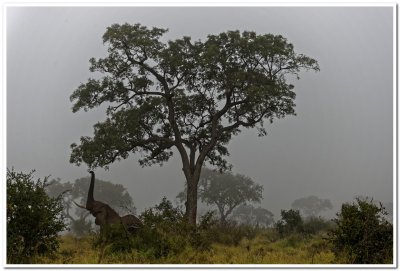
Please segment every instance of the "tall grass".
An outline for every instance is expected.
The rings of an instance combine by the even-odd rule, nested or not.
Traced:
[[[351,255],[344,251],[338,254],[332,239],[333,230],[337,229],[335,225],[320,218],[313,218],[303,221],[298,212],[290,211],[283,212],[282,219],[276,223],[275,228],[260,228],[256,226],[238,224],[234,222],[219,223],[210,212],[202,217],[196,227],[188,224],[181,210],[164,198],[160,204],[144,212],[141,216],[144,225],[129,237],[121,231],[121,227],[110,228],[102,235],[94,234],[78,239],[72,235],[60,236],[60,249],[51,256],[34,257],[31,263],[54,264],[94,264],[98,263],[107,264],[333,264],[352,263]],[[390,255],[383,254],[387,257],[378,261],[383,264],[392,262]],[[350,230],[346,230],[345,234],[352,233],[354,223],[349,226]],[[371,257],[382,254],[370,255]]]
[[[226,244],[214,242],[209,250],[198,250],[188,245],[182,252],[169,254],[165,256],[157,258],[145,252],[135,249],[129,252],[107,252],[107,246],[104,254],[101,258],[101,264],[330,264],[335,263],[335,259],[334,255],[324,240],[322,234],[316,235],[310,238],[305,238],[299,235],[293,235],[280,239],[276,238],[276,233],[271,229],[258,230],[260,231],[253,237],[248,238],[244,237],[236,244]],[[96,264],[102,252],[101,248],[97,248],[92,245],[94,236],[88,236],[78,239],[70,235],[60,237],[61,245],[59,251],[51,257],[35,257],[33,263],[48,264]]]

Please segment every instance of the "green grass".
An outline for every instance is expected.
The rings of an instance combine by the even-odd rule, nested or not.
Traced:
[[[168,254],[168,256],[157,259],[142,252],[137,250],[127,253],[110,253],[106,246],[100,264],[331,264],[335,263],[335,257],[323,239],[323,235],[318,235],[308,238],[304,238],[295,234],[282,239],[277,238],[275,233],[268,230],[264,230],[259,233],[252,239],[243,238],[237,246],[212,243],[210,250],[198,251],[189,246],[184,250],[177,254]],[[78,239],[70,235],[60,237],[61,244],[58,252],[51,256],[34,258],[32,263],[45,264],[98,264],[101,253],[100,248],[93,248],[92,243],[93,237],[90,236]]]

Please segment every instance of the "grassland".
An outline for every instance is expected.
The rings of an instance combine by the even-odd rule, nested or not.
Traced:
[[[298,235],[293,235],[283,238],[276,238],[275,234],[268,230],[264,230],[259,233],[252,239],[243,238],[237,245],[229,245],[218,243],[212,243],[210,249],[206,250],[196,250],[189,246],[181,252],[175,254],[171,253],[164,257],[156,258],[138,250],[133,250],[130,252],[111,253],[107,247],[103,248],[104,252],[101,257],[100,264],[328,264],[339,263],[330,249],[329,246],[323,238],[323,233],[307,238],[302,237]],[[35,257],[32,263],[43,264],[98,264],[102,249],[92,247],[93,237],[90,236],[78,239],[70,235],[60,237],[61,244],[58,252],[51,256],[41,257]]]

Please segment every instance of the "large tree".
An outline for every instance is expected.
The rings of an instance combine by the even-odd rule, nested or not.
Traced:
[[[117,160],[126,159],[130,153],[140,152],[142,156],[139,161],[143,166],[166,162],[173,154],[174,147],[178,152],[182,161],[182,168],[188,186],[186,215],[190,223],[196,223],[198,182],[203,164],[207,161],[222,170],[230,167],[225,159],[229,153],[226,147],[233,135],[237,135],[243,128],[257,128],[261,137],[265,134],[264,121],[295,114],[293,85],[287,82],[287,75],[298,75],[301,69],[319,71],[317,61],[302,54],[295,53],[293,46],[283,36],[270,34],[258,35],[254,32],[229,31],[218,35],[210,35],[203,41],[192,41],[190,37],[162,42],[162,36],[168,30],[159,28],[149,29],[139,24],[114,24],[103,34],[103,41],[108,48],[108,55],[104,58],[90,60],[90,71],[100,73],[79,86],[71,95],[71,99],[74,103],[73,113],[81,109],[85,111],[108,103],[107,118],[104,122],[95,124],[93,137],[81,137],[80,144],[72,144],[71,162],[80,165],[83,161],[91,168],[106,167]]]

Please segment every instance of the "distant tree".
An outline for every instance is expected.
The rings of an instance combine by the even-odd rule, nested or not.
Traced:
[[[317,197],[312,195],[312,196],[297,199],[291,205],[293,209],[297,209],[302,211],[305,216],[316,216],[321,212],[333,208],[330,200],[328,199],[321,199]]]
[[[258,207],[253,210],[254,220],[254,224],[257,226],[262,226],[260,225],[267,226],[271,225],[274,222],[273,215],[274,217],[273,213],[268,210],[261,207]]]
[[[256,208],[252,205],[248,204],[239,206],[233,211],[232,218],[236,221],[242,224],[247,224],[257,226],[263,226],[267,227],[273,223],[274,221],[273,217],[273,213],[268,210],[261,207]]]
[[[88,211],[80,208],[76,208],[74,201],[84,205],[87,195],[90,179],[88,177],[77,179],[74,183],[66,182],[62,182],[60,179],[52,180],[50,185],[45,189],[49,196],[54,197],[58,197],[62,194],[62,200],[64,208],[64,216],[69,219],[71,231],[80,236],[89,233],[92,229],[93,222],[89,219],[90,217]],[[101,180],[96,180],[96,185],[94,189],[95,198],[106,203],[121,214],[128,213],[135,214],[136,210],[134,206],[132,198],[124,186],[120,184],[114,184],[110,182]]]
[[[51,197],[55,198],[60,197],[62,202],[63,208],[63,213],[65,217],[69,220],[69,230],[73,232],[76,236],[82,236],[91,232],[92,228],[92,222],[86,219],[90,213],[76,207],[73,201],[79,199],[73,197],[74,184],[67,182],[63,182],[58,178],[52,180],[46,188],[46,193]]]
[[[27,173],[18,173],[11,169],[7,169],[7,259],[8,263],[29,263],[30,258],[35,255],[40,254],[51,253],[58,249],[59,245],[58,233],[66,229],[66,225],[62,211],[63,208],[61,200],[61,196],[56,198],[52,198],[47,195],[45,191],[48,184],[48,178],[34,180],[33,175],[34,171]]]
[[[107,28],[102,40],[108,47],[108,57],[97,59],[92,58],[90,71],[104,75],[98,79],[90,79],[75,90],[71,96],[73,103],[73,112],[92,109],[101,105],[108,104],[107,115],[105,122],[94,124],[94,137],[81,137],[80,144],[72,144],[72,153],[69,161],[78,165],[85,162],[90,168],[106,167],[118,160],[127,158],[130,153],[140,152],[143,156],[139,161],[141,165],[161,164],[169,160],[173,153],[172,149],[176,148],[181,158],[183,172],[187,182],[186,217],[191,224],[196,224],[198,184],[202,167],[206,161],[222,170],[228,169],[229,165],[224,158],[229,154],[227,146],[233,136],[239,134],[243,128],[256,128],[261,136],[267,135],[263,123],[294,114],[295,98],[294,86],[286,81],[288,75],[298,77],[300,70],[320,70],[317,61],[302,54],[297,54],[292,44],[280,35],[258,35],[254,32],[229,31],[216,35],[209,35],[205,41],[191,41],[190,37],[162,42],[161,36],[168,31],[159,27],[150,29],[139,24],[115,24]]]
[[[255,183],[251,178],[238,174],[234,175],[227,172],[221,173],[207,168],[203,168],[199,184],[199,193],[198,195],[201,201],[209,205],[215,205],[219,211],[221,222],[225,223],[228,217],[236,207],[242,204],[245,204],[249,202],[261,202],[263,187],[260,185]],[[186,191],[178,194],[178,198],[182,201],[186,198]]]
[[[346,259],[346,263],[355,264],[380,264],[393,262],[393,226],[383,217],[387,214],[382,204],[376,205],[372,199],[365,199],[356,198],[355,202],[342,204],[341,210],[334,221],[336,225],[329,234],[329,239],[332,243],[335,255]]]
[[[52,179],[46,187],[45,189],[47,194],[52,197],[57,197],[61,195],[63,200],[64,201],[68,201],[67,198],[70,197],[70,192],[71,192],[73,188],[73,184],[69,182],[64,182],[59,178],[55,179]]]

